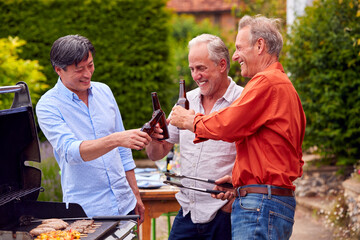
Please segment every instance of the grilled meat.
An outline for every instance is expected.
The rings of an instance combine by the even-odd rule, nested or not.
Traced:
[[[93,225],[94,221],[95,220],[78,220],[68,226],[65,230],[73,230],[77,231],[81,233],[84,233]]]
[[[42,224],[39,225],[35,228],[30,231],[30,234],[33,236],[37,236],[41,234],[42,233],[50,232],[51,231],[60,230],[66,228],[69,224],[64,221],[60,219],[47,219],[42,221]]]
[[[46,227],[38,228],[39,227],[32,229],[29,233],[33,236],[37,236],[43,233],[54,231],[55,231],[55,229],[50,227]]]

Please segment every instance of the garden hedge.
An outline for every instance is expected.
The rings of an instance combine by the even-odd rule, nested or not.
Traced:
[[[51,66],[49,59],[49,53],[53,42],[60,37],[69,34],[79,34],[88,37],[96,48],[95,61],[95,70],[92,80],[106,83],[110,86],[119,105],[126,129],[138,128],[151,118],[152,109],[150,92],[157,91],[162,107],[168,113],[173,103],[171,99],[172,95],[177,94],[177,81],[171,78],[171,67],[169,63],[169,24],[170,14],[165,8],[166,0],[88,0],[84,1],[72,0],[29,0],[25,1],[19,0],[0,0],[0,38],[8,38],[8,36],[17,36],[27,42],[19,56],[24,59],[38,60],[39,64],[43,66],[43,71],[47,79],[47,83],[51,87],[57,82],[57,76]]]
[[[360,160],[360,27],[360,2],[356,0],[343,0],[339,1],[327,0],[314,1],[313,6],[306,8],[304,16],[299,18],[292,28],[292,32],[289,37],[288,54],[285,61],[287,70],[291,73],[291,78],[300,95],[307,118],[307,125],[305,139],[305,149],[315,145],[318,152],[339,165],[351,165]]]

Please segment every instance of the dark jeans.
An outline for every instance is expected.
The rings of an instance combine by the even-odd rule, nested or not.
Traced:
[[[181,207],[178,214],[175,218],[171,231],[169,238],[169,240],[187,240],[185,239],[192,240],[231,240],[231,213],[227,213],[220,210],[217,213],[214,219],[208,223],[193,223],[191,219],[191,211],[183,218],[183,212]]]

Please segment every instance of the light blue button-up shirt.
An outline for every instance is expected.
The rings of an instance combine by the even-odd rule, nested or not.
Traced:
[[[135,208],[136,199],[126,179],[125,171],[135,169],[135,164],[132,156],[131,149],[119,147],[96,159],[86,162],[81,158],[79,148],[82,141],[101,138],[113,133],[125,130],[117,103],[109,87],[103,83],[91,82],[88,99],[88,107],[79,99],[77,95],[65,87],[59,78],[56,85],[42,96],[36,107],[37,118],[41,129],[53,147],[55,157],[61,170],[61,182],[63,193],[63,201],[80,204],[88,216],[125,215]]]

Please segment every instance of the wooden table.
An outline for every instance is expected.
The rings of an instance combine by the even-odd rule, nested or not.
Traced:
[[[169,212],[174,212],[179,210],[180,206],[175,197],[175,195],[179,190],[178,188],[171,186],[164,186],[158,189],[140,189],[141,198],[145,206],[145,212],[144,221],[141,226],[142,230],[141,239],[139,240],[151,240],[151,218],[158,218],[161,214]]]

